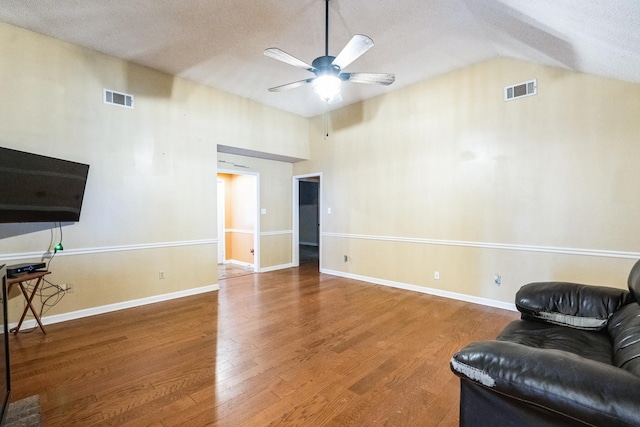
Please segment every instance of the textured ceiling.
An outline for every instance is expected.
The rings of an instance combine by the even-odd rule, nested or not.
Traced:
[[[418,81],[494,57],[508,57],[640,83],[640,0],[330,0],[329,54],[335,56],[354,34],[365,34],[374,40],[375,46],[345,69],[352,72],[391,72],[396,74],[396,82],[388,87],[350,83],[344,84],[342,104],[329,106],[335,108],[395,90]],[[314,95],[309,85],[278,93],[267,92],[267,88],[314,76],[308,72],[264,56],[264,48],[277,47],[308,63],[324,53],[324,0],[54,0],[2,0],[0,20],[14,25],[208,85],[239,96],[307,117],[323,114],[327,106]]]

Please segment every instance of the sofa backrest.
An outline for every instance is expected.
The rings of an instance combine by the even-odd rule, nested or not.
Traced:
[[[640,376],[640,303],[636,302],[631,302],[615,312],[611,317],[607,325],[613,347],[613,359],[614,365]]]
[[[634,296],[636,301],[640,301],[640,260],[635,263],[635,264],[632,268],[629,275],[628,282],[628,286],[630,291]]]

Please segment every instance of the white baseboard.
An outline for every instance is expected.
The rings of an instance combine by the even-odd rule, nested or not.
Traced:
[[[326,269],[320,269],[321,273],[362,281],[370,283],[402,289],[431,295],[468,302],[507,310],[512,311],[517,311],[515,304],[507,303],[499,301],[452,292],[431,288],[392,281],[371,277],[347,273]]]
[[[53,324],[111,312],[155,303],[219,290],[219,284],[215,284],[197,288],[117,303],[55,315],[42,317],[41,321],[45,325]],[[452,292],[371,277],[353,274],[327,269],[320,269],[320,273],[386,286],[468,302],[513,311],[517,311],[515,304],[506,303],[499,301]],[[259,272],[267,272],[294,267],[292,263],[263,268]],[[22,328],[29,329],[37,326],[35,319],[30,319],[23,322]],[[8,325],[9,329],[16,327],[17,321]]]
[[[260,273],[274,271],[289,268],[291,268],[295,266],[291,263],[287,264],[285,264],[267,267],[261,268],[259,271]]]
[[[219,284],[215,284],[202,287],[160,295],[133,300],[80,310],[62,314],[42,317],[41,320],[44,325],[53,324],[111,312],[170,300],[219,290]],[[34,318],[23,322],[21,327],[26,329],[36,327],[37,323]],[[17,326],[17,322],[9,324],[9,329],[13,328]]]
[[[223,264],[231,264],[240,266],[245,267],[254,267],[254,264],[236,260],[231,259],[223,261]]]

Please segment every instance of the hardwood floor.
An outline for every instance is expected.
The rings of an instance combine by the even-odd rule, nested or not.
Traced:
[[[254,274],[254,270],[253,266],[248,266],[233,264],[218,264],[218,280],[227,279],[250,274]]]
[[[294,426],[452,426],[458,424],[459,380],[450,372],[448,364],[452,354],[470,341],[493,338],[510,321],[518,317],[516,313],[320,274],[313,262],[305,267],[239,277],[220,281],[220,291],[47,326],[47,336],[38,331],[10,337],[12,373],[12,402],[37,393],[41,399],[43,426]]]

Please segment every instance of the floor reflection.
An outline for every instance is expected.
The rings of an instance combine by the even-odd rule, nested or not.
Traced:
[[[253,266],[246,266],[234,264],[218,264],[218,276],[219,280],[242,276],[255,273]]]

